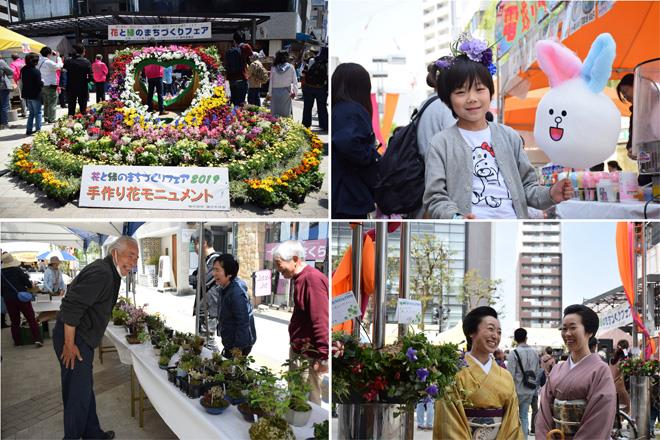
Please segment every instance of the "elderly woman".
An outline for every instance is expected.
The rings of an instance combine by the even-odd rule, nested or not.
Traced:
[[[15,346],[22,346],[20,331],[20,314],[22,313],[28,322],[35,345],[40,348],[43,345],[35,315],[30,301],[24,302],[19,299],[18,293],[32,288],[32,283],[27,274],[20,267],[20,262],[13,257],[10,253],[2,253],[2,271],[1,294],[4,301],[11,320],[11,333]]]
[[[517,394],[511,374],[505,369],[496,364],[492,356],[498,347],[501,337],[501,330],[496,311],[490,307],[482,306],[474,309],[467,314],[463,322],[463,331],[466,337],[468,351],[465,356],[466,366],[457,373],[455,387],[443,398],[436,400],[436,414],[432,438],[440,440],[448,439],[523,440],[523,433],[519,419]]]
[[[43,283],[45,292],[55,295],[61,295],[65,294],[66,286],[63,279],[63,275],[59,268],[61,262],[57,256],[50,257],[49,265],[44,272]]]
[[[614,381],[607,364],[603,362],[597,353],[591,353],[588,346],[589,338],[598,332],[599,318],[594,311],[583,305],[572,305],[565,308],[561,331],[562,337],[570,353],[568,360],[553,367],[547,378],[545,386],[541,389],[539,413],[536,419],[536,439],[545,439],[549,431],[562,431],[566,439],[582,440],[610,438],[616,411],[616,391]]]
[[[223,354],[226,358],[232,358],[232,349],[239,349],[245,357],[249,354],[257,338],[252,306],[247,291],[247,284],[242,280],[237,278],[239,264],[231,254],[222,254],[216,258],[213,264],[213,278],[220,287],[218,316],[219,318],[218,331],[224,347]]]

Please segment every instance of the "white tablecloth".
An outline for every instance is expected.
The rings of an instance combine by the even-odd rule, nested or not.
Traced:
[[[109,322],[105,332],[105,336],[114,344],[117,350],[121,363],[127,365],[132,365],[132,358],[129,349],[130,345],[126,339],[127,332],[123,326],[116,326]]]
[[[226,411],[219,415],[208,414],[197,399],[190,399],[173,384],[168,381],[166,370],[161,370],[158,366],[158,359],[150,342],[142,344],[128,344],[125,338],[126,333],[124,328],[109,324],[105,333],[117,348],[122,363],[126,363],[122,358],[122,352],[130,357],[128,363],[132,365],[141,387],[149,398],[151,404],[174,433],[181,439],[248,439],[251,424],[245,421],[235,405],[230,406]],[[329,412],[312,403],[312,414],[307,425],[303,427],[292,427],[296,438],[302,440],[313,437],[313,425],[329,418]]]
[[[623,203],[593,202],[571,200],[558,203],[556,210],[558,217],[562,219],[618,219],[622,220],[633,219],[643,219],[645,202]],[[647,210],[647,217],[650,219],[660,219],[660,204],[656,203],[649,203]]]
[[[206,412],[197,399],[191,399],[167,380],[167,372],[159,368],[157,364],[158,360],[150,344],[133,345],[129,349],[133,358],[133,367],[140,384],[147,395],[151,403],[175,434],[181,439],[204,439],[217,438],[230,440],[249,438],[249,429],[251,424],[245,421],[236,406],[231,406],[220,415],[211,415]],[[313,424],[328,419],[328,412],[317,405],[312,404],[312,414],[308,423],[305,427],[292,427],[297,439],[303,440],[313,436]]]
[[[32,306],[34,313],[38,313],[50,311],[59,311],[60,309],[62,298],[60,297],[55,297],[50,301],[36,301],[32,302]]]

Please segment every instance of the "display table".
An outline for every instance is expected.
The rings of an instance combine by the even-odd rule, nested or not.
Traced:
[[[173,432],[181,439],[215,438],[226,439],[238,439],[248,438],[251,424],[245,421],[236,406],[232,405],[223,413],[219,415],[212,415],[207,413],[200,403],[200,399],[190,399],[168,380],[166,371],[159,368],[158,359],[150,343],[138,344],[131,345],[126,341],[124,328],[109,324],[105,335],[116,345],[118,353],[131,356],[130,363],[139,383],[140,394],[145,393],[153,407]],[[312,414],[306,426],[302,427],[292,427],[295,437],[302,440],[313,437],[313,424],[328,420],[329,412],[310,402],[312,409]],[[143,399],[139,399],[140,407]],[[139,415],[142,416],[142,407]]]
[[[575,200],[570,200],[559,203],[556,207],[557,216],[562,219],[619,219],[623,220],[632,219],[644,219],[644,207],[646,202],[622,203],[598,202],[591,202]],[[649,203],[647,210],[647,219],[656,219],[660,218],[660,204],[656,203]]]
[[[61,303],[62,301],[62,297],[53,297],[53,299],[48,301],[43,301],[38,298],[37,301],[33,301],[32,304],[33,311],[36,313],[50,312],[55,311],[55,312],[60,310]]]
[[[132,358],[129,349],[130,345],[126,339],[127,332],[123,326],[116,326],[109,322],[105,332],[105,335],[112,343],[116,349],[121,363],[127,365],[132,365]],[[100,350],[104,350],[104,352],[108,352],[107,347],[101,347]]]

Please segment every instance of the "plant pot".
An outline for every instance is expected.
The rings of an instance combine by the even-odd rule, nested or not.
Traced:
[[[289,408],[285,416],[286,421],[290,424],[294,426],[299,427],[305,426],[308,422],[310,418],[312,413],[311,409],[307,411],[301,412],[303,411],[297,411]]]
[[[284,419],[271,417],[263,417],[252,425],[249,430],[250,439],[255,440],[268,440],[272,439],[283,440],[295,440],[295,436],[292,429]]]
[[[167,370],[168,377],[168,381],[172,383],[176,383],[176,372],[177,368],[175,367],[168,367]]]
[[[252,423],[256,422],[260,418],[266,416],[266,414],[263,410],[259,409],[254,409],[249,403],[245,402],[238,405],[237,406],[238,411],[242,414],[243,417],[247,422]]]
[[[188,383],[188,388],[187,393],[186,393],[189,398],[198,398],[202,395],[201,391],[202,387],[202,383]]]
[[[177,378],[179,389],[187,395],[188,394],[188,390],[189,384],[187,377],[177,377]]]
[[[223,383],[224,382],[213,381],[209,381],[202,384],[202,394],[204,394],[208,391],[213,387],[215,386],[219,386],[222,387]]]
[[[400,404],[378,403],[355,403],[353,404],[338,404],[339,428],[338,438],[353,440],[358,439],[374,439],[395,438],[405,440],[412,440],[415,433],[414,406],[404,406]]]
[[[229,406],[230,405],[228,401],[224,400],[226,402],[226,406],[222,407],[215,407],[207,406],[205,403],[204,398],[200,398],[200,404],[205,408],[206,412],[210,413],[211,414],[216,415],[220,414],[226,410]]]
[[[244,396],[239,397],[241,398],[236,398],[228,396],[226,396],[226,399],[233,405],[238,405],[247,401],[246,397]]]
[[[139,337],[135,334],[130,334],[126,335],[126,340],[127,340],[129,344],[139,344],[141,343],[138,338]]]

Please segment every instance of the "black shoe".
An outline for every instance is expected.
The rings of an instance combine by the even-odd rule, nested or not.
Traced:
[[[111,430],[107,431],[105,431],[102,436],[98,437],[101,439],[111,439],[115,438],[115,432]]]

